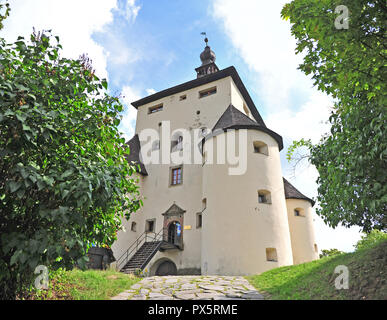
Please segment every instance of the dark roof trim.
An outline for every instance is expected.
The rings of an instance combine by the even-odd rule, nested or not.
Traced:
[[[281,136],[266,127],[262,127],[258,125],[253,126],[249,125],[233,125],[235,126],[226,127],[228,128],[217,129],[213,132],[202,139],[200,145],[201,147],[205,142],[205,141],[224,132],[228,130],[233,130],[231,129],[237,130],[241,129],[254,130],[261,131],[266,133],[275,139],[278,144],[279,150],[280,152],[283,148],[283,141]]]
[[[126,154],[125,156],[128,162],[132,163],[133,162],[136,166],[136,171],[141,174],[145,176],[149,175],[148,174],[146,170],[145,166],[141,160],[141,155],[140,151],[141,147],[139,138],[137,134],[135,134],[133,138],[126,143],[129,146],[130,150],[130,154],[128,155]],[[138,168],[138,164],[139,166],[141,168]]]
[[[258,123],[265,127],[266,126],[256,107],[254,103],[235,68],[232,66],[214,73],[184,83],[161,91],[136,101],[131,103],[136,109],[142,105],[147,104],[165,97],[171,95],[194,88],[226,77],[231,76],[235,84],[242,95],[250,111],[257,122]]]
[[[288,199],[297,199],[309,201],[312,205],[312,208],[315,204],[315,201],[309,198],[304,195],[299,191],[288,181],[284,178],[283,179],[284,184],[285,198]]]

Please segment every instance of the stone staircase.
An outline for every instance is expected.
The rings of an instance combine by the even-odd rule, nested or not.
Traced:
[[[145,242],[140,248],[129,260],[120,271],[124,273],[133,273],[138,269],[143,270],[160,248],[163,242],[164,241],[152,241],[148,242]]]

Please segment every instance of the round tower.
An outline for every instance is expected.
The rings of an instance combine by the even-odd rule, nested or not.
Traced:
[[[293,263],[291,244],[280,161],[279,150],[282,146],[282,139],[275,133],[251,120],[238,110],[231,106],[217,123],[223,128],[214,128],[213,134],[207,138],[203,145],[204,164],[203,169],[203,200],[206,205],[202,215],[203,222],[202,229],[202,274],[243,275],[260,273],[279,266],[289,265]],[[227,154],[238,155],[239,159],[239,164],[228,165],[227,160]],[[237,122],[229,124],[229,119]]]
[[[318,252],[318,248],[315,237],[313,222],[313,211],[314,201],[300,193],[298,190],[285,179],[284,180],[285,193],[288,217],[291,239],[294,264],[298,264],[315,260],[319,258]]]

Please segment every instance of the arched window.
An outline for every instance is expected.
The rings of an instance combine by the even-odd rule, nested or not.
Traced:
[[[277,254],[277,252],[275,248],[266,248],[266,255],[267,261],[276,262],[278,261]]]
[[[261,203],[271,204],[271,193],[269,191],[265,190],[259,190],[258,193],[258,202]]]
[[[268,156],[268,145],[261,141],[254,141],[253,144],[254,149],[254,153],[258,153],[263,154]]]
[[[131,231],[136,232],[136,228],[137,226],[136,222],[132,222],[131,227]]]
[[[314,249],[316,253],[318,252],[318,248],[317,244],[314,244]]]

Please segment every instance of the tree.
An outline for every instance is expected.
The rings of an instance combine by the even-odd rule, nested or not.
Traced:
[[[307,75],[311,74],[318,89],[331,95],[335,100],[335,106],[330,118],[331,130],[316,144],[312,144],[310,140],[303,140],[296,142],[289,148],[288,157],[292,157],[294,149],[300,146],[306,146],[309,150],[309,160],[319,171],[318,186],[318,200],[321,207],[316,211],[328,225],[335,227],[339,224],[349,227],[355,225],[359,226],[366,232],[375,229],[387,229],[387,143],[386,124],[387,120],[386,95],[386,59],[387,55],[386,32],[387,9],[384,1],[372,0],[360,0],[356,1],[344,0],[295,0],[283,7],[282,17],[292,23],[291,33],[297,40],[296,54],[304,54],[304,62],[298,67]]]
[[[100,80],[94,73],[87,58],[83,57],[77,60],[61,58],[59,38],[51,36],[50,32],[34,32],[29,43],[21,37],[13,44],[7,44],[4,39],[0,39],[0,299],[12,299],[21,294],[32,283],[35,269],[38,265],[44,265],[54,270],[61,267],[70,269],[75,265],[84,267],[87,260],[86,253],[93,244],[99,246],[112,244],[121,225],[121,219],[136,211],[142,204],[135,178],[131,177],[137,169],[126,161],[125,156],[129,151],[117,128],[123,107],[118,98],[107,95],[107,80]]]
[[[364,249],[370,248],[384,241],[387,241],[387,233],[383,232],[379,230],[372,230],[369,234],[365,233],[361,238],[355,245],[356,251]]]
[[[335,248],[331,248],[333,249],[325,249],[321,250],[321,254],[319,256],[320,258],[334,256],[339,255],[345,253]]]

